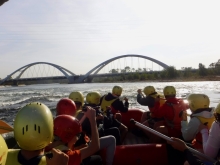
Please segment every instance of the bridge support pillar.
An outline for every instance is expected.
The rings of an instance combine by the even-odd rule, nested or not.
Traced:
[[[19,84],[17,80],[13,80],[13,86],[18,86]]]

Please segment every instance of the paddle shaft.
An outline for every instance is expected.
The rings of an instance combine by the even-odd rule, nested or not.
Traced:
[[[138,126],[138,127],[143,129],[154,134],[154,135],[159,136],[159,137],[164,139],[168,141],[172,141],[173,140],[169,137],[163,134],[148,127],[142,124],[135,121],[133,121],[136,126]],[[196,155],[204,158],[212,162],[215,162],[216,160],[212,158],[211,158],[204,154],[192,148],[187,146],[190,151]]]

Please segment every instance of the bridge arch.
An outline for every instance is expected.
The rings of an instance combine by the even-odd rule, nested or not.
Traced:
[[[118,59],[128,57],[138,57],[149,60],[156,63],[161,66],[165,69],[169,67],[168,65],[162,62],[150,57],[142,55],[132,54],[126,54],[128,55],[123,55],[112,58],[103,62],[92,69],[88,72],[82,77],[77,80],[77,82],[82,82],[87,78],[88,78],[89,75],[94,72],[94,74],[96,74],[105,66],[111,62]]]
[[[0,82],[0,84],[2,84],[6,81],[10,79],[12,75],[13,75],[19,71],[21,71],[21,73],[13,80],[18,80],[27,69],[35,65],[42,64],[46,64],[54,67],[60,71],[68,80],[69,82],[70,80],[70,76],[66,73],[68,73],[72,76],[76,75],[75,74],[68,70],[67,69],[55,64],[46,62],[34,62],[36,63],[31,63],[24,66],[16,70],[9,75]]]

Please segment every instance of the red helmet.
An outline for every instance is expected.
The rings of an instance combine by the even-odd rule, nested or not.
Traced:
[[[59,115],[64,115],[62,114],[68,115],[75,116],[76,111],[76,107],[75,102],[68,98],[65,98],[61,99],[57,104],[56,109],[56,113],[57,117]]]
[[[62,142],[67,143],[71,141],[75,136],[82,132],[81,124],[79,122],[76,118],[69,115],[58,115],[54,120],[54,135],[59,137]]]

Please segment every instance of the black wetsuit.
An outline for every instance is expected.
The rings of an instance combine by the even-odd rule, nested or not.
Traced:
[[[147,106],[150,108],[154,107],[155,101],[155,99],[154,98],[150,96],[144,97],[140,94],[137,94],[137,101],[140,105]]]

